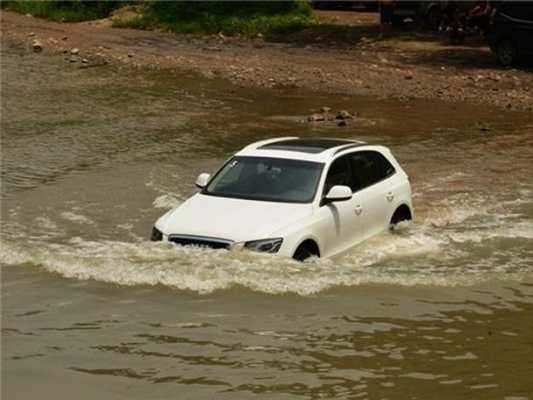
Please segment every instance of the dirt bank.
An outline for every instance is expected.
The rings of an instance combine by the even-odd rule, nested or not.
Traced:
[[[384,39],[378,39],[377,14],[350,12],[318,12],[321,24],[294,35],[282,37],[252,39],[239,37],[184,35],[111,28],[108,20],[80,23],[60,23],[47,21],[2,10],[2,44],[23,44],[30,51],[37,40],[43,49],[39,54],[65,52],[67,62],[84,67],[97,66],[103,63],[122,63],[138,67],[194,69],[208,77],[220,76],[242,86],[279,87],[302,87],[324,92],[392,97],[408,100],[412,98],[438,98],[448,101],[465,101],[514,109],[533,110],[533,76],[531,69],[505,70],[499,67],[489,50],[481,40],[472,39],[467,46],[449,47],[440,36],[404,31],[395,33]]]

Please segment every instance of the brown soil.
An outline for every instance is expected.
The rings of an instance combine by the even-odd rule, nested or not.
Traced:
[[[389,33],[384,39],[379,39],[378,15],[371,13],[319,11],[320,24],[299,33],[282,37],[254,38],[175,34],[111,28],[107,20],[81,23],[57,23],[22,15],[8,11],[1,11],[2,44],[23,44],[32,52],[32,42],[39,39],[44,50],[40,54],[63,52],[70,53],[72,48],[79,48],[79,62],[81,67],[98,66],[103,62],[126,64],[138,67],[165,68],[177,68],[197,71],[208,77],[224,77],[239,85],[267,87],[301,87],[324,92],[393,97],[407,100],[411,98],[438,98],[448,101],[465,101],[514,109],[533,110],[533,77],[530,66],[520,70],[501,68],[481,38],[469,38],[465,46],[448,46],[445,37],[406,29]]]

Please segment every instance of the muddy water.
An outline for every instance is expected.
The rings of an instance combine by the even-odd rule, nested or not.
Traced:
[[[10,399],[39,397],[44,399],[81,398],[279,399],[306,398],[371,399],[533,399],[533,128],[532,115],[477,107],[424,102],[403,103],[339,96],[321,96],[289,90],[253,91],[187,74],[121,71],[113,67],[81,69],[58,58],[30,55],[19,49],[4,48],[2,55],[2,230],[0,258],[2,279],[2,395]],[[153,220],[194,192],[193,181],[199,172],[212,171],[233,152],[255,139],[296,134],[303,136],[359,137],[389,145],[412,178],[417,222],[397,233],[385,233],[359,246],[342,258],[300,264],[270,256],[179,248],[146,242]],[[313,126],[300,122],[311,109],[325,106],[360,111],[360,121],[347,127]]]

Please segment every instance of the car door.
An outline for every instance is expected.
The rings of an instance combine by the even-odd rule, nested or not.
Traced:
[[[533,5],[525,1],[523,2],[514,2],[502,3],[500,9],[501,13],[505,15],[509,18],[506,23],[508,34],[520,53],[528,53],[533,51]]]
[[[396,172],[391,163],[380,153],[376,151],[359,151],[351,154],[350,157],[351,168],[353,179],[354,200],[360,205],[362,210],[361,214],[365,228],[364,237],[366,238],[374,235],[388,228],[389,224],[389,217],[393,214],[394,199],[399,189],[399,184],[395,183],[394,176]]]
[[[350,200],[321,204],[319,210],[323,251],[324,255],[334,255],[347,249],[356,243],[364,239],[365,233],[365,229],[363,221],[361,205],[357,197],[353,197]],[[323,188],[323,196],[325,196],[332,187],[338,185],[343,185],[352,187],[353,183],[350,160],[349,155],[344,155],[334,160],[329,167]]]

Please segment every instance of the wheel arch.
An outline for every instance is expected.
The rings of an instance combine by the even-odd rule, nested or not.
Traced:
[[[412,210],[411,206],[405,202],[402,202],[397,205],[394,211],[390,217],[389,220],[392,224],[394,218],[397,214],[401,216],[406,217],[402,220],[408,220],[412,221],[414,216]]]
[[[294,247],[294,249],[292,252],[292,256],[295,256],[294,255],[300,246],[307,243],[314,247],[314,248],[317,252],[316,256],[321,257],[322,252],[321,251],[321,247],[317,238],[312,236],[308,236],[303,238],[299,241],[297,243]]]

